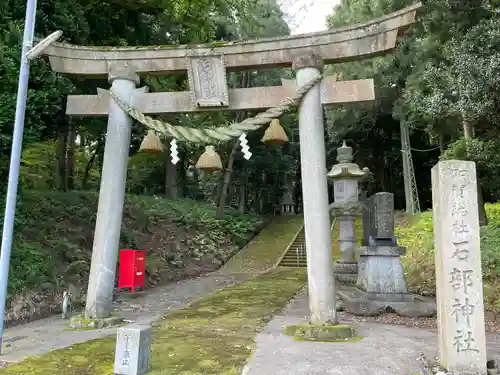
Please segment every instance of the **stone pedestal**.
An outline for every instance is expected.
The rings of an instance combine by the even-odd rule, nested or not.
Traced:
[[[370,247],[362,247],[356,252],[359,256],[358,276],[356,286],[361,290],[368,293],[381,294],[403,294],[407,293],[407,287],[404,275],[404,270],[399,257],[404,254],[404,248],[396,246],[372,246]]]
[[[345,287],[339,290],[340,297],[344,303],[344,309],[351,313],[358,315],[377,315],[384,312],[394,312],[403,316],[432,316],[436,314],[436,306],[432,300],[408,293],[402,264],[400,258],[404,253],[404,248],[397,246],[396,239],[394,235],[394,216],[393,195],[389,193],[378,193],[369,199],[369,203],[367,208],[369,220],[365,221],[364,233],[367,234],[363,241],[369,245],[357,249],[356,253],[359,257],[356,287]]]

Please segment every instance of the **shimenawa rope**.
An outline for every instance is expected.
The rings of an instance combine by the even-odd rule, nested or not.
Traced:
[[[222,127],[199,129],[189,127],[175,126],[166,122],[154,119],[131,107],[116,94],[113,90],[109,90],[111,96],[119,106],[133,118],[147,127],[164,136],[174,138],[180,141],[186,141],[194,143],[213,143],[219,141],[228,141],[239,136],[243,133],[255,130],[268,123],[273,119],[279,117],[292,106],[297,105],[305,94],[313,87],[322,80],[323,75],[317,75],[308,83],[300,87],[292,97],[287,97],[279,106],[272,108],[260,113],[253,117],[246,119],[239,123],[232,123],[226,127]]]

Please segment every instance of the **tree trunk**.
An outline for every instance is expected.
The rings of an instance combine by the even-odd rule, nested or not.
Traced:
[[[234,160],[237,150],[239,146],[239,141],[237,138],[234,142],[231,152],[229,156],[227,167],[225,171],[220,194],[220,198],[218,203],[217,214],[218,216],[222,216],[224,212],[224,208],[226,204],[227,200],[228,192],[228,187],[230,183],[232,175],[233,169]],[[250,72],[243,72],[241,79],[241,88],[248,88],[250,85]],[[236,121],[238,122],[242,121],[245,116],[245,112],[239,111],[236,115]]]
[[[82,184],[82,188],[85,189],[87,188],[89,174],[94,162],[103,145],[103,141],[99,141],[96,146],[96,148],[92,154],[92,155],[86,166],[83,177]]]
[[[260,198],[260,204],[259,202],[261,212],[265,214],[269,213],[268,212],[268,203],[269,193],[268,182],[267,173],[264,171],[261,176],[261,180],[262,186]]]
[[[261,212],[260,200],[260,196],[262,192],[262,190],[258,189],[256,189],[254,195],[254,203],[253,201],[254,207],[254,211],[258,214],[262,213]]]
[[[177,168],[177,196],[181,198],[186,197],[188,193],[188,177],[187,173],[191,164],[189,160],[189,156],[187,152],[181,149],[179,153],[180,164]],[[198,190],[198,174],[196,174],[196,187]],[[197,172],[196,168],[193,168],[194,171]]]
[[[468,140],[472,140],[473,136],[473,127],[472,123],[468,120],[467,119],[463,119],[462,123],[463,127],[463,132],[465,140],[470,141]]]
[[[238,209],[241,214],[244,214],[246,210],[246,174],[244,169],[241,178],[239,192],[239,196]]]
[[[481,184],[479,176],[479,172],[476,165],[477,192],[479,225],[483,226],[488,224],[488,220],[485,208]],[[473,139],[473,126],[471,122],[464,117],[462,121],[464,135],[465,141],[469,141]]]
[[[58,130],[58,136],[57,159],[57,179],[56,183],[57,189],[65,191],[67,188],[67,180],[66,175],[67,169],[66,161],[68,141],[68,128],[65,126],[61,126]]]
[[[444,137],[444,133],[439,127],[438,130],[438,140],[439,144],[440,154],[443,154],[445,150]]]
[[[177,165],[173,164],[170,157],[169,153],[166,153],[165,164],[165,193],[167,198],[172,199],[178,199],[178,172]]]
[[[235,140],[229,157],[227,166],[224,175],[220,196],[219,202],[217,210],[217,214],[219,217],[223,215],[228,196],[228,188],[231,181],[232,174],[233,170],[234,159],[239,146],[239,140]]]
[[[486,213],[485,206],[483,198],[482,187],[480,182],[479,173],[479,172],[476,167],[476,174],[478,198],[478,208],[479,222],[480,226],[483,226],[488,225],[488,218]]]
[[[199,183],[199,173],[198,169],[194,167],[193,169],[192,167],[192,177],[195,189],[194,188],[195,195],[190,197],[193,198],[197,200],[200,199],[204,199],[203,194],[201,194]],[[187,191],[184,187],[183,197],[187,195]],[[188,165],[189,167],[192,165],[190,161],[188,161]],[[187,180],[187,177],[184,179]]]
[[[69,123],[68,129],[67,146],[66,171],[66,181],[67,179],[66,185],[68,190],[73,190],[75,185],[75,168],[76,158],[75,154],[76,142],[76,128],[73,123]]]

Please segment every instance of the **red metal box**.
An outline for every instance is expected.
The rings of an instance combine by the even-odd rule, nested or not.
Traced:
[[[118,281],[118,292],[122,289],[129,288],[133,293],[136,288],[140,288],[144,287],[145,279],[146,252],[144,250],[122,249],[120,251],[119,280]]]

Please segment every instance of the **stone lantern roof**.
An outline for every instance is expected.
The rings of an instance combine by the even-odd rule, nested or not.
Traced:
[[[337,158],[338,164],[335,164],[332,168],[327,174],[327,178],[332,180],[345,179],[349,179],[362,180],[368,177],[370,173],[369,169],[366,167],[361,170],[357,164],[353,163],[353,155],[352,148],[347,146],[344,139],[342,146],[337,149]]]

